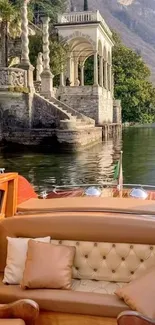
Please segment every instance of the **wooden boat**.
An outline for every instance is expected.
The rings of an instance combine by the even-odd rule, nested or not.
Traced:
[[[120,272],[117,272],[117,262],[119,257],[121,266],[131,271],[126,273],[132,278],[137,269],[147,260],[149,251],[150,259],[155,246],[155,223],[154,214],[155,216],[154,188],[147,190],[144,185],[145,191],[139,187],[143,194],[147,194],[145,199],[136,199],[130,196],[134,191],[132,186],[126,186],[120,191],[116,184],[106,185],[97,190],[93,185],[94,192],[100,194],[98,197],[89,197],[91,186],[73,189],[67,188],[55,189],[48,194],[46,199],[40,198],[26,179],[16,173],[1,173],[0,178],[0,269],[0,303],[5,303],[10,302],[14,299],[33,299],[39,304],[40,312],[36,325],[57,325],[72,324],[77,325],[80,323],[94,325],[117,325],[117,316],[119,324],[124,324],[123,321],[127,314],[122,314],[118,318],[118,314],[125,311],[128,307],[112,293],[88,291],[85,292],[76,290],[67,291],[50,289],[22,290],[19,285],[5,285],[2,281],[4,269],[6,264],[7,248],[7,236],[18,238],[36,238],[50,236],[51,243],[75,246],[77,251],[80,246],[80,259],[77,266],[75,264],[75,270],[79,270],[80,265],[85,266],[87,271],[87,264],[90,269],[90,274],[94,273],[96,276],[91,282],[96,288],[98,271],[98,265],[106,264],[109,259],[108,254],[112,251],[111,261],[116,263],[113,268],[113,262],[108,272],[110,279],[108,282],[117,285],[114,277]],[[127,250],[129,255],[136,256],[134,266],[125,262],[124,251],[124,246]],[[95,257],[93,263],[97,262],[90,268],[89,257],[91,261],[91,256],[92,249],[97,252],[97,258]],[[101,244],[104,249],[103,257],[98,251]],[[80,281],[75,278],[73,281],[80,284],[83,280],[79,277]],[[83,282],[88,284],[90,281],[89,276]],[[149,318],[147,323],[151,324],[152,322]],[[107,254],[107,245],[110,245]],[[137,313],[132,315],[137,318]],[[144,250],[140,250],[143,244]],[[88,247],[88,252],[84,250]],[[3,301],[4,297],[8,301]]]
[[[120,196],[120,191],[116,183],[106,183],[101,187],[97,189],[94,185],[90,187],[90,184],[79,186],[75,188],[68,187],[59,187],[55,188],[50,192],[43,195],[38,195],[34,190],[32,185],[22,176],[17,173],[0,173],[0,202],[1,206],[0,217],[10,217],[16,215],[25,214],[29,215],[37,213],[48,213],[54,211],[60,211],[69,209],[78,211],[84,209],[88,211],[92,208],[92,202],[98,202],[95,209],[102,209],[102,211],[123,211],[129,212],[140,211],[140,213],[144,212],[149,214],[154,213],[155,187],[151,186],[139,185],[125,184]],[[142,199],[137,200],[130,195],[136,190],[140,190],[146,197]],[[87,190],[99,192],[99,197],[95,197],[94,193],[92,194],[93,200],[91,199],[91,195],[87,193]],[[150,205],[148,205],[148,201],[150,201]],[[139,207],[141,207],[139,211]]]

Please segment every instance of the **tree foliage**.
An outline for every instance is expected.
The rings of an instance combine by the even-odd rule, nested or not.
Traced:
[[[11,1],[7,0],[0,0],[0,12],[1,24],[6,23],[8,24],[8,31],[10,35],[10,36],[14,38],[20,34],[20,14],[19,5],[19,1],[15,2],[17,3],[12,3]]]
[[[66,5],[66,0],[31,0],[30,5],[29,5],[34,14],[34,17],[38,18],[38,21],[42,15],[47,15],[51,18],[51,22],[54,23],[56,22],[57,16],[60,13],[65,11]]]
[[[50,38],[50,62],[52,73],[56,76],[60,74],[62,68],[62,66],[65,71],[67,60],[67,54],[69,49],[67,44],[63,42],[64,41],[60,39],[58,40],[56,36],[52,35]],[[30,36],[30,45],[29,43],[30,51],[30,60],[33,66],[36,66],[37,57],[39,52],[42,52],[42,38],[40,35]]]
[[[94,58],[95,57],[91,56],[86,60],[85,65],[85,70],[84,68],[85,74],[85,85],[93,85],[94,73]]]
[[[130,49],[123,45],[118,36],[114,33],[115,46],[113,52],[113,66],[115,89],[115,98],[121,99],[122,103],[122,111],[123,121],[134,122],[138,122],[145,123],[154,121],[155,111],[155,89],[152,84],[149,80],[150,74],[149,68],[145,64],[139,54],[136,53]]]
[[[0,0],[0,17],[2,21],[1,26],[1,32],[3,48],[6,58],[5,60],[7,66],[8,58],[8,52],[7,48],[8,38],[8,28],[10,33],[11,38],[12,37],[20,36],[21,32],[21,0]],[[52,27],[56,20],[58,14],[65,10],[66,0],[31,0],[28,6],[28,10],[29,20],[34,20],[34,18],[38,16],[39,19],[38,22],[41,22],[41,16],[48,15],[51,19],[50,24],[50,28],[52,31]],[[51,53],[51,63],[53,70],[54,74],[58,73],[60,69],[60,62],[65,66],[64,59],[67,47],[63,43],[62,41],[58,41],[55,36],[51,38],[50,47]],[[40,34],[30,38],[30,57],[32,64],[36,65],[37,56],[40,50],[42,53],[42,40]]]

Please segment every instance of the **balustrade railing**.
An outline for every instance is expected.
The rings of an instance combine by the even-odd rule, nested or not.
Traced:
[[[6,68],[0,67],[0,89],[2,90],[6,90],[13,87],[15,88],[16,87],[24,88],[27,87],[27,71],[22,69],[16,68]]]
[[[73,23],[91,22],[101,22],[103,26],[107,31],[110,35],[112,34],[109,28],[99,11],[98,10],[94,12],[91,11],[79,12],[64,13],[63,15],[58,15],[58,23],[62,24]]]

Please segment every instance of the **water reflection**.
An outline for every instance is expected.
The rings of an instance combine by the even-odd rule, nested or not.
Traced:
[[[132,128],[124,130],[123,135],[123,164],[125,181],[128,182],[155,185],[155,128]]]
[[[113,178],[113,173],[114,163],[118,158],[122,143],[121,138],[116,138],[105,143],[99,144],[81,152],[69,154],[47,154],[13,153],[1,154],[0,159],[0,167],[5,167],[7,171],[17,171],[26,177],[34,185],[36,190],[40,192],[43,190],[49,190],[52,185],[65,185],[63,184],[72,185],[90,183],[97,183],[101,184],[106,181],[111,181]]]
[[[136,129],[135,128],[123,130],[123,147],[121,138],[116,138],[105,143],[97,145],[91,148],[75,154],[52,154],[20,153],[10,153],[0,154],[0,167],[5,167],[7,171],[16,171],[25,176],[34,185],[36,190],[40,192],[44,190],[49,190],[51,186],[56,184],[59,185],[70,184],[75,185],[81,183],[95,183],[102,184],[103,182],[113,180],[113,173],[114,165],[119,157],[121,148],[123,148],[123,163],[124,181],[131,183],[139,183],[155,185],[155,128],[140,128]]]

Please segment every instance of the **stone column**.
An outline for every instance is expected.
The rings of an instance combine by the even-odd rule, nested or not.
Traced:
[[[22,4],[21,11],[21,42],[22,40],[21,49],[22,53],[21,54],[21,64],[25,64],[29,65],[30,64],[29,57],[29,39],[28,22],[28,18],[27,5],[29,2],[29,0],[24,0]]]
[[[60,86],[63,87],[64,87],[65,83],[64,85],[64,69],[62,64],[61,68],[60,77]]]
[[[112,96],[114,99],[114,73],[112,73],[112,79],[111,88]]]
[[[67,76],[69,79],[70,81],[71,79],[71,57],[70,55],[67,59]]]
[[[81,86],[84,86],[84,64],[82,63],[80,67],[81,69]]]
[[[107,79],[108,81],[107,77],[108,79],[108,72],[107,61],[104,61],[104,88],[107,89],[108,89],[108,84]]]
[[[3,48],[2,50],[1,41],[0,43],[0,49],[1,47],[0,56],[0,67],[4,66],[2,64],[2,54]]]
[[[94,86],[98,86],[98,56],[97,51],[94,55]]]
[[[110,92],[112,89],[112,68],[111,64],[108,64],[108,88]]]
[[[74,85],[76,85],[78,77],[78,58],[74,58]]]
[[[27,6],[30,0],[23,0],[21,8],[21,53],[21,61],[19,65],[19,67],[25,70],[27,70],[27,86],[29,87],[30,91],[34,91],[33,76],[33,72],[34,68],[31,64],[29,58],[29,38],[28,21],[28,17]]]
[[[49,39],[49,21],[50,21],[49,17],[42,17],[43,27],[43,63],[44,61],[43,67],[43,71],[41,75],[41,94],[46,97],[49,98],[53,95],[53,76],[50,70],[50,58]]]
[[[99,84],[102,88],[103,86],[103,57],[100,57],[99,66]]]

